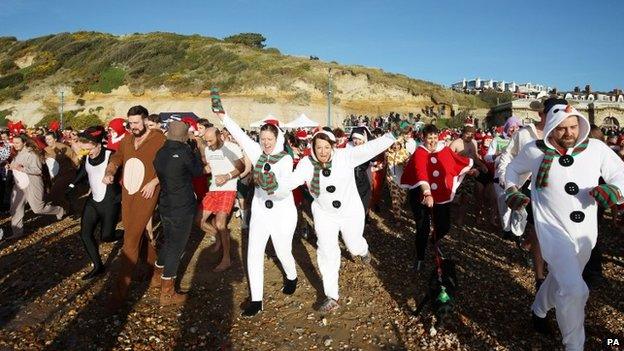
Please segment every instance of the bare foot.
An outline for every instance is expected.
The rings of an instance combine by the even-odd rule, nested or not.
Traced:
[[[209,252],[213,253],[217,253],[219,252],[221,248],[221,245],[218,241],[214,243],[209,247]]]
[[[231,264],[229,260],[227,261],[223,260],[220,264],[213,269],[213,272],[222,272],[230,268]]]

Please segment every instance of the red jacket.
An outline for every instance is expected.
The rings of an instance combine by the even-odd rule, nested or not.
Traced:
[[[419,146],[409,160],[405,168],[401,178],[401,184],[407,185],[411,187],[417,187],[424,183],[429,184],[435,204],[442,204],[452,201],[456,191],[464,177],[465,173],[471,169],[473,164],[473,160],[469,158],[461,156],[452,151],[449,147],[439,144],[438,148],[433,152],[429,152],[423,145]]]

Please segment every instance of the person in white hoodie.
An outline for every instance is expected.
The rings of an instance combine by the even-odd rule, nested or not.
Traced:
[[[395,137],[390,133],[361,145],[342,149],[336,147],[336,138],[330,130],[320,130],[312,137],[312,154],[302,159],[298,164],[289,181],[288,188],[293,189],[305,182],[314,198],[311,208],[314,219],[315,232],[318,239],[317,260],[323,283],[326,298],[318,310],[322,312],[329,312],[339,308],[338,299],[339,299],[338,286],[341,252],[339,244],[339,233],[341,233],[347,248],[352,255],[362,257],[363,263],[369,263],[371,258],[368,249],[368,245],[363,235],[365,223],[365,211],[356,184],[354,169],[387,149],[396,141]]]
[[[241,314],[247,317],[254,316],[262,310],[264,267],[264,258],[266,245],[270,237],[278,258],[286,275],[284,281],[283,293],[290,295],[295,292],[297,284],[297,273],[294,258],[292,254],[292,241],[297,222],[297,212],[292,194],[291,189],[284,190],[285,179],[292,173],[293,163],[292,157],[284,150],[284,136],[282,131],[276,126],[272,124],[264,124],[260,130],[260,144],[253,141],[239,126],[235,121],[224,113],[217,113],[224,125],[249,158],[254,166],[253,175],[255,190],[251,208],[251,217],[249,227],[249,239],[247,255],[247,265],[251,295],[250,303]]]
[[[597,215],[598,205],[611,207],[624,202],[622,191],[624,187],[624,162],[603,143],[594,139],[588,139],[590,128],[589,120],[570,105],[556,104],[548,109],[543,140],[532,141],[525,146],[507,167],[505,178],[508,205],[513,209],[523,208],[529,202],[529,198],[517,189],[522,186],[524,174],[531,173],[531,199],[536,229],[543,257],[548,264],[549,274],[539,289],[532,306],[532,316],[534,328],[543,334],[553,334],[546,319],[548,310],[556,308],[556,317],[566,350],[582,350],[585,341],[584,322],[584,308],[589,295],[589,290],[582,277],[583,270],[595,245],[597,236]],[[601,176],[606,184],[598,185]]]

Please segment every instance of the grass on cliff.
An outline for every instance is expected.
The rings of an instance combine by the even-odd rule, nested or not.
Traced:
[[[284,55],[274,48],[253,48],[240,44],[228,43],[218,39],[196,35],[187,36],[161,32],[120,36],[94,32],[77,32],[51,35],[20,41],[10,37],[0,37],[0,100],[17,97],[28,85],[47,77],[55,75],[72,85],[74,93],[80,95],[89,91],[107,93],[121,85],[127,84],[132,93],[165,86],[175,93],[197,94],[216,85],[223,93],[236,92],[260,86],[277,86],[280,90],[301,94],[291,84],[300,79],[324,93],[327,86],[327,70],[331,67],[336,74],[365,74],[370,83],[405,89],[413,95],[428,95],[439,103],[472,104],[469,96],[454,92],[439,85],[375,69],[356,66],[347,66]],[[33,65],[20,70],[14,62],[29,55],[34,55]],[[476,107],[486,107],[485,101],[478,99]],[[2,87],[4,77],[6,86]]]

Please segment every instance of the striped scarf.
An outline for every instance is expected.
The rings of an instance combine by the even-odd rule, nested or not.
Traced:
[[[317,199],[320,194],[320,172],[324,169],[331,169],[331,161],[328,163],[326,167],[323,167],[321,162],[316,161],[312,158],[309,159],[314,167],[313,178],[310,185],[310,193]]]
[[[540,165],[537,177],[537,189],[545,188],[548,184],[548,177],[549,171],[554,160],[562,155],[559,154],[557,150],[548,147],[543,140],[538,140],[535,145],[544,153],[544,157]],[[587,139],[573,149],[571,156],[573,157],[577,155],[586,149],[588,145],[588,139]]]
[[[265,164],[273,165],[279,161],[288,154],[285,150],[275,155],[267,155],[263,153],[256,163],[254,167],[253,174],[253,179],[256,185],[257,185],[264,190],[270,195],[272,195],[278,187],[278,183],[275,176],[273,170],[265,171],[264,168]]]

